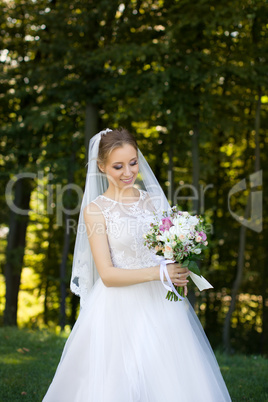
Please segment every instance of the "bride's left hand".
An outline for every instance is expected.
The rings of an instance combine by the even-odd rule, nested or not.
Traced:
[[[181,277],[179,278],[183,283],[188,276],[189,276],[190,272],[188,269],[186,270],[184,270],[186,271],[182,273],[178,275]],[[187,285],[183,285],[184,292],[184,296],[186,297],[188,293],[188,289]],[[174,285],[177,286],[183,286],[179,283],[174,282]]]

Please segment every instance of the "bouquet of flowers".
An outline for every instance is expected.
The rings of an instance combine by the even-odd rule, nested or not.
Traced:
[[[145,238],[144,245],[151,249],[153,249],[156,255],[162,256],[166,259],[175,262],[181,263],[181,266],[189,269],[191,278],[200,290],[212,288],[211,284],[201,276],[197,261],[200,260],[203,250],[207,248],[208,244],[206,230],[204,223],[204,219],[200,216],[193,216],[185,211],[179,211],[177,206],[173,206],[170,212],[164,211],[163,216],[159,222],[159,218],[150,224],[151,228],[147,233],[142,236]],[[169,290],[166,299],[178,301],[178,298],[172,290]],[[179,295],[183,295],[183,288],[178,286],[174,286]]]

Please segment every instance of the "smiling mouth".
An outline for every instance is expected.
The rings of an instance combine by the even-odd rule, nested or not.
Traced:
[[[133,179],[134,176],[133,175],[130,179],[126,180],[121,179],[121,181],[123,181],[125,183],[130,183]]]

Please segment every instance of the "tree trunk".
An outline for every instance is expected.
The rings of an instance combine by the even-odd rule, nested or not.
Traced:
[[[200,169],[199,162],[199,118],[195,125],[193,132],[192,139],[192,164],[193,168],[192,175],[192,183],[195,190],[198,194],[199,188],[199,173]],[[199,214],[199,199],[194,198],[193,201],[193,213],[195,214]]]
[[[260,354],[264,354],[263,355],[268,353],[268,335],[267,337],[268,329],[268,305],[267,300],[268,296],[267,287],[267,281],[263,279],[262,284],[261,290],[262,300],[262,330],[260,342],[260,349],[259,347]],[[266,271],[266,262],[264,258],[261,265],[261,272],[262,278],[265,278],[267,274]],[[266,248],[266,243],[265,246]]]
[[[267,353],[267,333],[268,325],[267,327],[268,320],[267,289],[267,281],[263,280],[261,288],[262,304],[262,330],[260,342],[260,353],[263,354]],[[261,102],[262,92],[260,87],[258,93],[258,101],[256,114],[255,127],[255,172],[261,170],[260,155],[259,136],[260,122]],[[264,258],[263,258],[260,265],[260,271],[262,278],[266,278],[266,263]],[[265,235],[262,235],[262,242],[264,250],[266,246],[263,240]]]
[[[88,148],[90,139],[98,132],[99,124],[99,117],[98,110],[95,106],[90,103],[89,102],[86,106],[85,113],[85,150],[86,148],[85,161],[87,164],[88,160]],[[77,300],[75,303],[74,299],[75,297],[78,301],[79,300],[77,296],[73,295],[71,306],[72,308],[71,316],[71,320],[73,323],[76,316],[76,311],[78,304]]]
[[[85,145],[86,151],[88,150],[88,147],[91,136],[92,137],[98,132],[99,122],[98,110],[95,106],[89,103],[86,105],[85,116]],[[87,163],[88,156],[88,151],[86,153],[86,161]]]
[[[169,161],[168,180],[169,182],[168,197],[171,204],[172,207],[174,203],[174,168],[173,153],[174,145],[172,145],[172,138],[170,133],[169,150],[168,148]]]
[[[70,243],[70,233],[66,231],[68,226],[67,224],[68,216],[69,215],[65,214],[65,225],[64,240],[62,256],[60,267],[60,318],[59,323],[62,331],[64,330],[66,321],[66,268],[69,249]],[[67,190],[68,196],[70,192],[70,189]]]
[[[69,322],[72,329],[76,322],[76,313],[79,306],[79,297],[72,293],[71,298],[71,315],[69,319]]]
[[[258,88],[258,99],[256,112],[255,125],[255,162],[254,171],[256,172],[260,170],[260,149],[259,138],[260,122],[261,102],[262,93],[261,88]]]
[[[194,197],[196,193],[199,194],[198,192],[199,188],[199,157],[199,104],[196,105],[198,111],[198,115],[197,115],[192,137],[192,184],[195,190],[194,193]],[[195,290],[191,289],[190,289],[188,294],[188,298],[190,302],[194,309],[196,303],[196,299]],[[195,214],[199,214],[199,197],[193,199],[192,207],[193,209],[192,213]],[[197,264],[200,269],[200,261],[197,261]]]
[[[26,238],[26,233],[29,216],[28,215],[19,215],[15,212],[11,210],[10,213],[10,217],[9,232],[7,240],[6,261],[4,268],[6,287],[6,299],[4,315],[4,325],[17,326],[18,293],[19,292],[22,268],[25,250]],[[17,207],[25,210],[29,210],[30,199],[32,188],[30,180],[25,178],[23,179],[18,179],[14,186],[15,189],[14,194],[14,203]]]
[[[246,242],[246,231],[247,227],[243,224],[240,229],[240,231],[238,257],[237,275],[232,289],[231,302],[228,312],[225,319],[223,333],[223,341],[224,347],[227,353],[231,353],[230,331],[231,321],[232,315],[235,309],[236,300],[239,289],[242,281],[244,264],[244,258]],[[258,99],[256,111],[255,122],[255,158],[254,171],[256,172],[260,170],[260,160],[259,137],[260,120],[261,100],[261,91],[259,87],[258,94]],[[245,219],[249,218],[251,206],[251,195],[249,192],[245,214]]]
[[[48,214],[48,220],[49,218],[48,227],[48,247],[46,251],[46,255],[44,265],[44,281],[45,285],[44,306],[44,322],[47,326],[48,325],[49,319],[49,308],[48,304],[49,288],[50,278],[49,280],[51,266],[50,268],[50,266],[53,258],[52,252],[53,232],[53,216],[50,214]],[[49,205],[51,201],[47,201],[47,205]]]
[[[45,284],[44,307],[44,324],[47,325],[48,325],[48,305],[47,301],[48,295],[49,284],[49,280],[46,278]]]
[[[240,287],[243,275],[244,262],[244,258],[246,238],[246,232],[247,226],[242,225],[240,229],[239,244],[238,256],[237,271],[236,278],[232,290],[231,299],[231,303],[227,314],[224,322],[223,335],[223,342],[224,348],[227,353],[231,353],[230,331],[231,321],[232,315],[235,309],[237,295]],[[250,207],[250,195],[249,193],[245,214],[245,218],[247,219],[249,215]]]
[[[70,231],[67,230],[68,226],[68,221],[69,217],[68,213],[64,212],[65,219],[65,223],[64,242],[61,262],[60,267],[60,323],[61,331],[63,331],[65,327],[66,321],[66,270],[70,245]],[[70,168],[69,173],[68,184],[72,184],[74,176],[73,168],[75,160],[75,151],[73,147],[70,160]],[[66,192],[67,197],[67,201],[66,205],[67,209],[71,209],[71,190],[69,187]]]

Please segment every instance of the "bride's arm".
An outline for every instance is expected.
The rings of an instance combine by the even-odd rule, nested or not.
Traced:
[[[106,231],[105,218],[96,204],[92,203],[84,208],[84,216],[88,238],[90,245],[94,261],[99,274],[105,286],[110,287],[126,286],[146,282],[157,280],[160,280],[160,273],[159,275],[160,266],[159,265],[151,267],[138,269],[125,269],[114,267],[112,263]],[[167,267],[171,280],[178,283],[181,287],[187,284],[186,277],[188,276],[185,269],[179,268],[179,264],[169,264]],[[179,279],[178,274],[180,274],[180,281]]]

